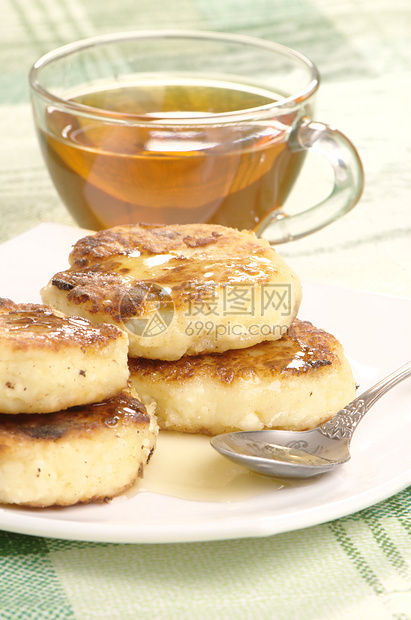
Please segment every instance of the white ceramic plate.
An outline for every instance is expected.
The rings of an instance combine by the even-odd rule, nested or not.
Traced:
[[[405,381],[381,399],[359,425],[352,442],[352,459],[337,471],[306,483],[264,493],[251,499],[227,502],[191,501],[145,492],[115,500],[110,504],[86,505],[60,509],[33,510],[0,508],[0,528],[9,531],[55,538],[128,543],[167,543],[265,536],[315,525],[358,511],[394,494],[411,483],[411,452],[408,445],[411,432],[411,381]],[[411,300],[350,291],[304,281],[304,301],[299,316],[332,332],[342,342],[362,391],[409,359],[411,336]],[[39,290],[57,270],[66,268],[68,251],[72,243],[83,233],[77,229],[50,224],[44,224],[0,246],[0,294],[16,301],[40,301]]]

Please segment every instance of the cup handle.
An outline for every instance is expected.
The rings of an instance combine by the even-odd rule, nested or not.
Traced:
[[[356,205],[362,194],[364,179],[362,163],[356,149],[346,136],[339,131],[325,124],[314,121],[305,121],[298,126],[288,145],[293,150],[309,150],[324,155],[332,166],[334,174],[334,186],[329,196],[317,204],[297,214],[289,215],[282,211],[277,210],[261,221],[256,233],[265,238],[272,244],[278,244],[295,240],[321,229],[345,214]]]

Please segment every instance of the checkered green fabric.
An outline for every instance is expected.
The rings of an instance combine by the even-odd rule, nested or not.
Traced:
[[[411,527],[409,511],[411,492],[406,490],[387,501],[356,514],[322,526],[262,539],[167,545],[120,545],[62,541],[0,532],[0,619],[60,620],[73,618],[86,620],[179,619],[200,620],[238,618],[277,620],[349,620],[354,619],[405,620],[411,617]]]

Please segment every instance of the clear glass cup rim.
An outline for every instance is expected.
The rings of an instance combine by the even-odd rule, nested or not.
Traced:
[[[160,122],[162,125],[207,124],[219,122],[237,122],[251,117],[256,120],[265,118],[274,112],[281,114],[281,110],[288,112],[294,108],[298,108],[317,91],[320,84],[320,74],[315,64],[307,57],[298,51],[279,43],[246,35],[202,30],[144,30],[124,32],[94,36],[63,45],[42,55],[32,66],[29,73],[29,83],[32,91],[42,98],[53,103],[57,107],[74,110],[89,117],[105,118],[112,121],[151,124]],[[219,42],[253,46],[291,59],[298,62],[308,70],[310,77],[305,86],[291,95],[262,106],[234,111],[204,115],[200,113],[194,117],[165,118],[160,114],[150,114],[150,118],[136,114],[126,114],[90,106],[57,96],[42,86],[39,75],[41,70],[54,62],[81,51],[115,43],[146,39],[167,39],[200,39]]]

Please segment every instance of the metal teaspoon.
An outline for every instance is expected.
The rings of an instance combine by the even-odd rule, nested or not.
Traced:
[[[233,432],[215,436],[211,440],[212,447],[229,459],[252,470],[268,476],[294,478],[305,478],[331,471],[347,462],[350,458],[350,441],[357,426],[367,412],[381,396],[396,385],[411,375],[411,360],[356,398],[336,414],[333,418],[314,429],[305,431],[266,430]]]

